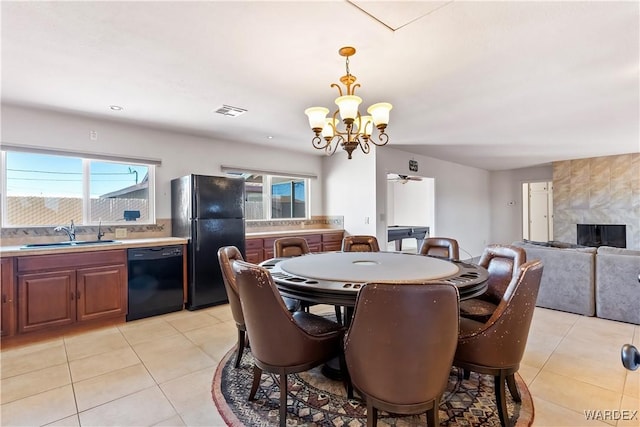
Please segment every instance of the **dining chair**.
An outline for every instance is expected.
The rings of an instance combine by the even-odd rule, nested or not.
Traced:
[[[367,426],[376,426],[378,409],[400,414],[419,414],[427,411],[427,424],[431,427],[439,426],[439,405],[440,399],[447,386],[458,338],[458,306],[459,296],[456,286],[448,283],[429,282],[422,284],[365,284],[359,292],[351,325],[344,338],[345,358],[351,383],[365,397],[367,408]]]
[[[246,329],[243,311],[241,306],[238,288],[232,266],[233,261],[245,261],[242,255],[236,246],[226,246],[220,248],[217,253],[218,259],[221,269],[224,284],[232,313],[238,332],[238,336],[236,361],[234,366],[238,369],[247,342],[246,337]],[[288,310],[295,311],[299,308],[299,301],[284,297],[283,300]]]
[[[235,261],[232,266],[235,273],[247,330],[251,345],[254,362],[252,387],[249,393],[249,400],[253,400],[259,387],[263,371],[279,374],[280,398],[280,426],[286,426],[287,398],[287,374],[306,371],[325,362],[341,354],[341,342],[344,335],[344,329],[341,325],[322,317],[302,311],[289,312],[284,304],[268,270],[262,267],[241,261]]]
[[[482,322],[486,322],[491,316],[503,298],[506,290],[513,278],[519,274],[519,268],[526,260],[526,252],[523,248],[507,245],[490,245],[485,248],[478,264],[482,267],[488,270],[489,276],[487,282],[487,290],[481,295],[477,297],[465,300],[460,302],[460,315],[475,320]]]
[[[283,238],[279,238],[274,241],[274,254],[275,258],[286,257],[302,256],[311,253],[307,241],[302,237],[287,237]],[[306,301],[300,301],[300,308],[306,311],[310,311],[310,307],[317,304]],[[342,312],[340,306],[335,306],[335,311],[336,319],[339,324],[342,324]]]
[[[459,246],[457,240],[451,238],[433,237],[424,240],[419,251],[420,255],[425,255],[449,259],[450,260],[459,260]]]
[[[361,235],[354,235],[350,236],[344,236],[342,243],[342,252],[378,252],[380,251],[377,239],[375,236]]]
[[[515,374],[518,370],[525,349],[543,269],[542,263],[538,260],[523,263],[507,288],[501,301],[489,320],[484,323],[462,317],[460,319],[460,332],[453,364],[462,369],[467,379],[470,371],[494,376],[494,382],[497,410],[502,427],[510,424],[506,403],[505,388],[506,384],[514,401],[519,403],[521,399],[515,380]]]

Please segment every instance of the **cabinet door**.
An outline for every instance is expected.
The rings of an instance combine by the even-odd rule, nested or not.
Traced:
[[[265,259],[263,249],[263,239],[247,239],[245,246],[246,257],[246,261],[252,263],[257,264],[261,262]]]
[[[127,315],[127,275],[125,265],[112,265],[97,267],[77,269],[77,320],[80,321],[90,320],[98,318]]]
[[[14,334],[16,325],[15,310],[15,289],[14,277],[13,258],[0,258],[1,296],[0,329],[0,336],[10,336]]]
[[[22,333],[70,324],[75,322],[76,316],[76,282],[75,270],[61,270],[56,272],[27,274],[18,275],[18,314],[18,331]]]
[[[341,250],[343,235],[343,231],[338,232],[326,233],[322,235],[322,251],[326,252],[329,251],[339,251]]]

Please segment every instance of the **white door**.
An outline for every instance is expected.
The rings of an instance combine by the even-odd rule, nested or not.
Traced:
[[[528,190],[528,211],[523,213],[528,221],[525,220],[525,224],[528,223],[528,230],[523,230],[523,235],[527,238],[534,241],[548,241],[553,239],[553,225],[552,186],[552,182],[536,182],[529,183],[525,186]]]

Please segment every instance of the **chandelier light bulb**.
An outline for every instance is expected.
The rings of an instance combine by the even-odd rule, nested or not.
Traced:
[[[392,108],[392,104],[383,102],[371,105],[367,110],[368,113],[372,115],[374,124],[379,127],[384,124],[385,128],[389,121],[389,113]]]
[[[336,98],[335,102],[339,109],[342,120],[346,122],[355,120],[358,114],[358,107],[362,101],[360,97],[353,95],[347,95]]]
[[[324,128],[325,124],[325,116],[329,113],[329,109],[322,107],[310,107],[305,110],[305,114],[308,116],[309,122],[311,129],[318,133]]]

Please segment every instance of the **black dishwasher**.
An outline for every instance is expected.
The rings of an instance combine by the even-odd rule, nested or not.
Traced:
[[[167,246],[163,247],[133,248],[128,250],[128,313],[125,320],[129,321],[180,310],[183,308],[183,246]]]

